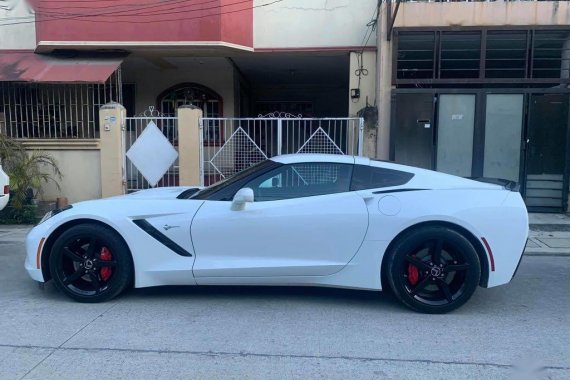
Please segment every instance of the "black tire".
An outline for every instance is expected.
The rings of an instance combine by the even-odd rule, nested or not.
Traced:
[[[80,302],[91,303],[103,302],[112,299],[121,293],[131,282],[133,274],[133,265],[129,250],[124,241],[113,230],[98,224],[87,223],[74,226],[62,233],[53,245],[49,259],[50,271],[56,287],[73,299]]]
[[[446,313],[458,308],[468,301],[478,286],[481,274],[481,268],[478,256],[475,249],[468,239],[460,233],[450,228],[442,226],[426,226],[411,231],[400,238],[394,245],[388,254],[386,264],[385,273],[391,288],[396,296],[403,304],[416,311],[426,313]]]

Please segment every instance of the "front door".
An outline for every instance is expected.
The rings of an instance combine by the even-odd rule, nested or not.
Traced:
[[[368,224],[368,213],[364,202],[358,194],[348,191],[352,169],[352,165],[332,163],[301,163],[281,166],[257,178],[245,186],[253,189],[256,202],[248,203],[242,211],[233,211],[229,201],[206,201],[193,220],[191,230],[196,256],[193,272],[195,277],[255,277],[286,276],[320,276],[334,274],[343,268],[357,252],[365,236]]]
[[[436,170],[441,172],[464,177],[470,177],[472,173],[473,143],[475,116],[476,94],[440,94],[438,101],[437,149],[436,164]]]
[[[532,94],[530,101],[530,116],[527,139],[528,138],[525,186],[525,201],[529,209],[539,211],[547,211],[558,212],[564,209],[565,203],[565,194],[564,187],[566,168],[566,156],[567,134],[569,115],[569,94]]]
[[[484,143],[483,172],[483,177],[506,179],[520,183],[522,136],[522,131],[524,112],[524,94],[486,94],[485,129]]]
[[[392,128],[394,135],[394,149],[393,154],[395,162],[402,164],[424,168],[433,169],[433,152],[434,136],[433,113],[434,95],[430,93],[419,93],[415,94],[401,93],[395,94],[395,103],[394,107],[395,111],[394,124]]]

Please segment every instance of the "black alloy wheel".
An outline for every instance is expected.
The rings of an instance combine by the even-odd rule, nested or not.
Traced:
[[[102,302],[113,298],[123,291],[131,282],[133,271],[133,266],[129,251],[123,240],[113,231],[103,226],[96,224],[82,224],[70,228],[61,235],[55,242],[52,248],[49,260],[51,274],[57,287],[70,297],[81,302]]]
[[[437,226],[427,226],[413,231],[406,235],[395,244],[388,257],[386,272],[391,288],[399,299],[407,306],[417,311],[428,313],[445,313],[460,307],[472,296],[478,285],[481,274],[480,262],[475,249],[468,239],[460,233],[447,227]]]

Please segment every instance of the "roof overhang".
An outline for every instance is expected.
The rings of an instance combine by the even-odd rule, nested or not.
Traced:
[[[110,76],[115,72],[123,61],[123,57],[63,57],[37,54],[32,51],[9,51],[0,53],[0,82],[10,81],[21,82],[60,83],[105,83]]]
[[[221,41],[123,41],[41,41],[37,43],[36,53],[48,53],[58,50],[97,51],[104,51],[119,50],[131,53],[148,52],[174,52],[179,51],[186,52],[190,52],[194,55],[217,55],[222,56],[234,54],[240,52],[251,52],[255,51],[252,47]]]

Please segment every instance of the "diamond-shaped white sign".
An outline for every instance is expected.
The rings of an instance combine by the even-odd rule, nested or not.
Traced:
[[[133,164],[146,179],[153,188],[156,185],[175,161],[179,154],[153,121],[151,121],[127,152],[127,156]]]

